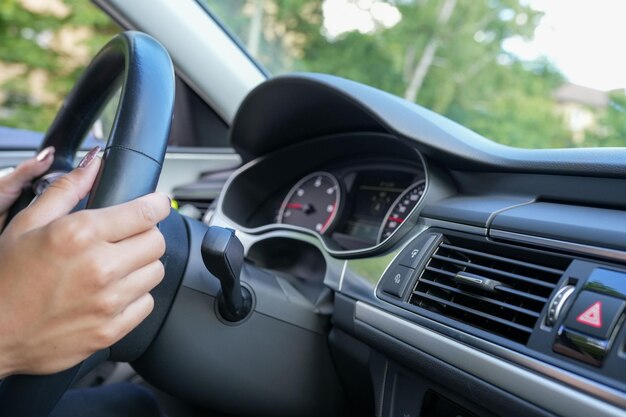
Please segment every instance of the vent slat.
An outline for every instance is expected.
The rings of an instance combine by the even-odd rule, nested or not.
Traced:
[[[548,300],[548,298],[539,296],[532,294],[531,294],[510,288],[504,287],[499,289],[500,291],[505,292],[523,297],[529,298],[529,299],[540,302],[545,304]]]
[[[514,322],[499,318],[499,317],[492,315],[458,304],[454,302],[450,301],[425,293],[419,293],[419,296],[444,305],[450,307],[458,309],[466,313],[472,314],[516,329],[530,334],[533,330],[532,327],[524,326]]]
[[[522,344],[527,343],[532,332],[535,327],[548,300],[571,261],[569,257],[502,243],[492,242],[469,235],[456,234],[443,237],[439,245],[431,256],[415,285],[409,299],[409,303]],[[503,282],[495,291],[465,284],[455,278],[459,272],[478,273],[482,277]]]
[[[542,303],[548,302],[547,298],[528,293],[520,291],[505,287],[498,290],[512,294],[535,301]],[[456,274],[454,273],[429,266],[426,267],[427,270],[454,278]]]
[[[422,279],[421,282],[448,291],[478,300],[482,301],[518,312],[522,313],[535,318],[537,318],[541,315],[537,312],[523,308],[487,297],[472,293],[468,291],[464,291],[459,288],[450,286],[426,279]]]
[[[513,259],[490,254],[452,245],[444,242],[442,242],[440,246],[443,248],[463,253],[480,256],[490,259],[502,262],[505,262],[516,265],[535,269],[544,272],[561,276],[564,272],[564,270],[561,270],[543,266],[537,264],[520,261]]]
[[[450,262],[455,264],[480,270],[486,272],[506,277],[511,279],[515,279],[519,280],[536,285],[551,289],[555,288],[555,284],[538,280],[538,279],[531,278],[521,275],[500,270],[484,266],[439,255],[435,254],[434,253],[433,258],[447,262]]]

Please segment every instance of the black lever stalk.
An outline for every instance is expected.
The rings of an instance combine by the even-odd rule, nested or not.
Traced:
[[[236,236],[234,230],[211,225],[205,234],[201,247],[202,259],[208,271],[220,280],[221,288],[221,293],[218,299],[219,312],[226,321],[236,322],[245,318],[251,310],[252,301],[251,296],[247,289],[243,288],[240,283],[240,276],[244,261],[244,249],[242,243]]]

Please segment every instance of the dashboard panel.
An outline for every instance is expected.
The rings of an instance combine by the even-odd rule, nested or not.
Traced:
[[[366,415],[400,415],[400,405],[410,404],[410,415],[418,415],[433,396],[479,416],[624,416],[626,401],[626,194],[617,191],[626,188],[626,152],[619,150],[523,150],[499,146],[432,112],[356,83],[321,75],[305,74],[272,79],[255,90],[243,104],[232,130],[232,141],[246,163],[227,181],[210,224],[234,228],[245,246],[248,265],[243,280],[256,293],[259,316],[304,330],[315,320],[292,308],[311,302],[310,312],[332,315],[331,331],[323,337],[333,351],[337,371],[346,377],[357,401],[376,398]],[[608,329],[583,328],[578,319],[598,302],[619,306],[602,312]],[[302,346],[293,351],[290,336],[273,365],[300,382],[305,369],[292,376],[286,368],[287,359],[304,357]],[[185,286],[215,297],[218,287],[201,279],[202,275],[190,270]],[[274,278],[253,276],[254,267],[262,268],[264,274],[277,274],[274,294],[263,287]],[[257,357],[272,349],[256,349],[246,370],[275,358]],[[207,311],[203,301],[196,311],[183,311],[181,321]],[[207,344],[223,341],[217,332],[197,347],[203,353]],[[321,307],[317,302],[331,291],[332,301]],[[211,378],[214,372],[207,368],[200,378]],[[268,343],[267,332],[260,332],[263,343]]]

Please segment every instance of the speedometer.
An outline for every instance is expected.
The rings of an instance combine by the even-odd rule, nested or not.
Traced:
[[[400,194],[390,207],[385,216],[380,228],[378,238],[378,243],[389,237],[404,221],[421,199],[425,190],[425,180],[421,180],[413,184]]]
[[[336,177],[328,172],[315,172],[303,178],[293,186],[286,196],[279,210],[278,217],[278,223],[300,226],[324,234],[331,228],[337,216],[341,200],[341,191]]]

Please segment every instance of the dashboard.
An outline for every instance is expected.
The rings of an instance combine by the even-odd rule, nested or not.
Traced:
[[[179,297],[188,297],[193,307],[172,309],[181,323],[188,319],[217,326],[216,332],[202,332],[184,354],[165,346],[178,346],[178,332],[163,330],[162,357],[188,371],[164,380],[173,386],[185,384],[183,377],[195,372],[194,384],[185,387],[196,402],[215,406],[201,386],[221,393],[228,381],[246,381],[246,392],[263,392],[263,397],[247,401],[242,413],[284,415],[341,415],[329,400],[339,383],[329,375],[337,371],[357,416],[625,416],[626,400],[626,193],[626,151],[605,149],[523,150],[498,145],[432,112],[379,91],[343,79],[313,73],[273,78],[257,87],[243,103],[231,131],[231,140],[244,162],[226,181],[208,224],[236,229],[247,255],[241,281],[256,295],[255,316],[239,326],[221,327],[199,294],[217,298],[220,287],[189,266]],[[247,354],[229,359],[242,365],[239,375],[219,378],[223,356],[246,348],[242,344],[253,346]],[[299,405],[281,413],[262,408],[269,402],[282,403],[287,391],[295,399],[300,391],[308,393]],[[219,347],[220,357],[196,370],[208,345]],[[191,245],[202,240],[202,224],[190,224]],[[275,384],[257,385],[270,374]],[[192,188],[202,190],[202,180]]]

